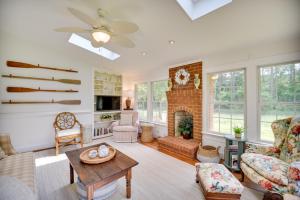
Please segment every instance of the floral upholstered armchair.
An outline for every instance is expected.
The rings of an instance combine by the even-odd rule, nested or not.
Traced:
[[[296,117],[290,118],[275,121],[271,124],[275,139],[274,146],[265,146],[254,144],[247,144],[246,151],[241,157],[242,158],[241,165],[242,172],[252,181],[269,191],[281,194],[289,193],[300,197],[300,124],[300,116]]]

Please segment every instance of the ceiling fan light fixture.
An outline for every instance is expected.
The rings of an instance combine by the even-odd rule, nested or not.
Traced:
[[[106,43],[110,40],[111,36],[107,33],[103,31],[96,31],[92,33],[93,38],[98,42],[101,42]]]

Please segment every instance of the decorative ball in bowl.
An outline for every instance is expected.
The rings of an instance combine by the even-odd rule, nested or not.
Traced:
[[[92,150],[90,151],[89,152],[88,157],[91,158],[96,158],[98,154],[97,150]]]
[[[98,153],[100,158],[101,158],[105,157],[109,155],[109,148],[105,145],[101,145],[98,149]]]

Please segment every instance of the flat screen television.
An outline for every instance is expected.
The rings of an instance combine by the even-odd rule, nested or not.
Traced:
[[[96,100],[96,111],[103,111],[120,110],[121,108],[121,97],[117,96],[97,96]]]

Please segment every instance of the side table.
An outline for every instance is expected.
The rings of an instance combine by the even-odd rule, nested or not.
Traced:
[[[141,138],[141,142],[147,143],[148,142],[152,142],[153,140],[153,125],[151,124],[143,124],[141,125],[142,131]]]
[[[231,135],[227,135],[226,137],[225,135],[226,144],[226,148],[225,146],[224,153],[225,159],[224,164],[229,170],[239,172],[241,171],[240,166],[241,156],[244,152],[245,150],[245,146],[246,140],[244,137],[240,138],[235,138],[235,137]]]

